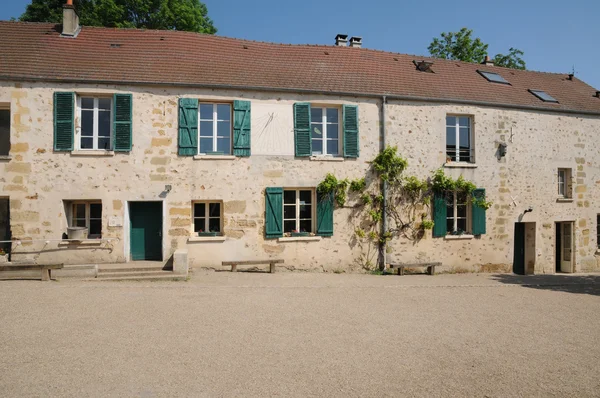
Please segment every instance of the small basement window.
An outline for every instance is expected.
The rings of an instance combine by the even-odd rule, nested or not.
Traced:
[[[101,201],[65,201],[65,207],[67,215],[68,225],[70,227],[84,227],[88,229],[88,239],[99,239],[102,235],[102,205]]]
[[[558,100],[557,100],[553,97],[544,91],[540,90],[535,90],[529,89],[528,91],[543,101],[546,102],[558,103]]]
[[[510,85],[510,83],[497,73],[478,70],[476,71],[490,82],[505,84]]]

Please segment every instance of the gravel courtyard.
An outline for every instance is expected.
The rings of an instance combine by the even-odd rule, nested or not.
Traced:
[[[280,273],[274,274],[254,273],[198,272],[187,282],[93,282],[67,279],[46,283],[35,281],[0,281],[0,396],[129,396],[133,397],[196,396],[490,396],[600,396],[600,275],[548,276],[481,275],[391,276]]]

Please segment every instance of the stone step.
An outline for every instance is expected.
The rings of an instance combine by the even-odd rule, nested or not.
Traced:
[[[187,279],[187,276],[175,274],[167,271],[168,272],[154,273],[147,272],[141,273],[134,273],[130,274],[124,273],[119,273],[99,275],[96,279],[92,280],[101,281],[134,281],[138,280],[143,281],[150,281],[154,280],[161,281],[182,281]]]
[[[121,273],[144,272],[155,272],[159,271],[172,272],[169,270],[163,270],[163,268],[159,266],[157,267],[134,267],[112,268],[104,268],[100,264],[98,271],[99,275],[109,273]]]
[[[97,279],[111,278],[122,277],[148,276],[171,276],[176,275],[172,271],[154,270],[137,270],[133,271],[126,271],[106,272],[98,273]]]

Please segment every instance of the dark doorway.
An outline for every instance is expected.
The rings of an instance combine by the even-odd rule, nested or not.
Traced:
[[[131,259],[135,260],[162,261],[162,202],[130,202],[129,206],[131,230],[130,231],[130,243]]]
[[[513,273],[521,275],[525,275],[525,223],[515,223],[514,242]]]
[[[9,156],[10,148],[10,110],[4,109],[0,109],[0,156]]]

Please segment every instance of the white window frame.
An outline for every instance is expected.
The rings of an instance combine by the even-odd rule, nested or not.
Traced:
[[[313,109],[321,109],[322,113],[322,118],[321,123],[323,127],[322,135],[322,139],[315,139],[312,137],[313,127],[313,123],[319,123],[317,122],[313,122],[311,117],[311,127],[310,131],[311,137],[311,148],[313,139],[322,141],[322,152],[318,154],[311,150],[311,156],[320,156],[341,157],[343,150],[342,141],[343,137],[341,125],[342,125],[342,113],[341,108],[334,106],[311,106],[311,113]],[[328,125],[333,125],[327,121],[327,109],[336,109],[338,112],[338,120],[337,124],[338,136],[337,140],[338,142],[338,149],[337,154],[331,154],[327,153],[327,141],[332,139],[328,138]]]
[[[448,196],[452,193],[453,204],[452,202],[453,213],[452,215],[448,214],[446,215],[446,219],[453,219],[453,226],[452,231],[448,230],[447,233],[452,235],[458,232],[458,219],[465,219],[465,231],[462,232],[465,234],[470,234],[472,230],[472,225],[471,202],[468,196],[464,205],[466,208],[465,217],[458,217],[458,193],[457,191],[447,193],[446,200],[448,200]],[[447,226],[447,220],[446,223]]]
[[[301,232],[300,229],[300,191],[310,191],[311,195],[311,233],[316,233],[315,229],[316,223],[316,209],[317,203],[316,190],[313,188],[305,188],[284,188],[283,209],[282,217],[283,223],[282,227],[285,233],[285,222],[288,221],[295,220],[295,226],[294,230]],[[285,191],[296,191],[295,215],[295,219],[285,218]],[[287,206],[291,206],[289,203]]]
[[[569,180],[571,179],[571,169],[567,168],[559,168],[557,174],[557,183],[558,185],[557,194],[559,198],[564,198],[568,199],[572,197],[572,193],[569,188],[571,185]],[[562,192],[560,191],[562,187]]]
[[[454,127],[455,131],[455,152],[454,157],[450,157],[452,162],[461,163],[475,163],[475,145],[473,127],[473,116],[467,115],[447,114],[445,120],[445,125],[446,127],[444,131],[445,137],[444,139],[445,143],[444,149],[445,148],[446,157],[449,157],[448,153],[447,132],[446,132],[448,127]],[[469,122],[468,129],[469,127],[469,140],[470,144],[469,149],[469,161],[461,161],[456,159],[460,157],[460,118],[466,118]],[[448,125],[447,117],[455,117],[455,126]]]
[[[78,94],[76,98],[77,102],[77,115],[79,122],[76,131],[76,149],[82,151],[113,151],[113,136],[114,104],[113,98],[109,96],[97,95],[92,95]],[[81,104],[83,98],[94,98],[93,121],[93,148],[81,148],[82,130],[82,108]],[[110,127],[109,140],[110,144],[108,149],[98,148],[98,128],[99,114],[98,103],[101,98],[110,100]]]
[[[230,117],[229,121],[230,125],[229,138],[229,149],[228,153],[222,154],[226,156],[232,155],[233,151],[233,105],[232,103],[222,102],[200,102],[198,106],[198,155],[206,155],[209,153],[204,153],[200,151],[201,133],[201,121],[212,121],[213,125],[212,140],[213,138],[213,152],[217,152],[217,144],[218,136],[217,134],[219,121],[223,122],[225,120],[219,120],[218,118],[217,109],[218,105],[228,105],[230,108]],[[200,106],[203,105],[213,105],[213,115],[212,119],[201,119]],[[208,139],[208,136],[203,137]]]
[[[102,210],[102,202],[97,200],[90,200],[88,201],[78,200],[76,201],[67,201],[69,208],[70,214],[68,222],[69,227],[76,227],[75,223],[76,217],[76,212],[75,207],[78,205],[85,205],[85,227],[88,228],[88,239],[98,239],[102,237],[102,216],[103,210],[100,218],[91,218],[90,204],[99,204]],[[91,234],[90,229],[90,220],[100,220],[101,224],[101,234]]]
[[[191,233],[196,236],[197,232],[195,229],[195,220],[201,218],[205,218],[205,229],[208,227],[210,230],[210,219],[219,219],[219,232],[215,232],[219,236],[223,236],[223,214],[224,210],[223,205],[223,201],[217,200],[199,200],[192,202],[192,220]],[[210,216],[210,204],[219,204],[219,217]],[[202,216],[196,215],[195,208],[195,204],[205,204],[205,214]],[[204,230],[203,232],[212,232]]]

